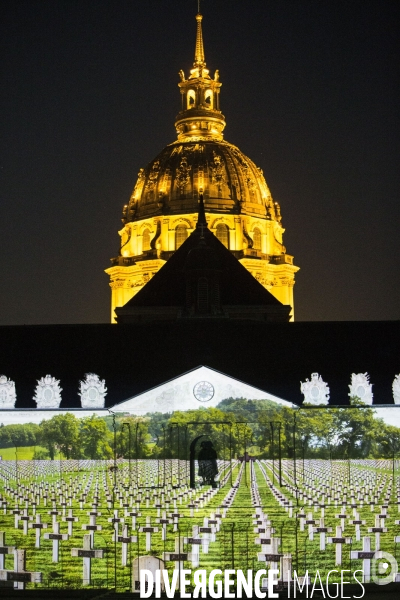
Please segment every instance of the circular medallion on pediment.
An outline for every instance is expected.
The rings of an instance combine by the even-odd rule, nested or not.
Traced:
[[[196,384],[193,389],[193,393],[196,399],[200,402],[206,402],[210,401],[213,397],[215,392],[214,388],[212,384],[206,381],[201,381]]]

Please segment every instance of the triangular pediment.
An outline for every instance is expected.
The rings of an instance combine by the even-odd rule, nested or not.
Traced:
[[[292,407],[290,402],[259,389],[206,366],[200,366],[149,390],[111,407],[112,412],[127,412],[138,415],[143,415],[150,412],[170,413],[179,410],[189,410],[208,407],[215,407],[223,400],[229,398],[245,398],[249,400],[269,400]]]

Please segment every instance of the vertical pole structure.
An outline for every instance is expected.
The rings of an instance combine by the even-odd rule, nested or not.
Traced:
[[[171,456],[170,463],[170,485],[172,486],[173,471],[172,452],[172,428],[171,426],[169,427],[170,447]]]
[[[113,474],[114,472],[113,483],[113,511],[115,508],[115,502],[117,483],[117,446],[116,423],[116,418],[113,412],[113,422],[114,444],[114,467]],[[117,535],[114,535],[114,581],[115,591],[117,591]]]
[[[132,480],[131,465],[131,428],[130,423],[126,422],[122,423],[122,428],[127,426],[129,435],[128,444],[128,457],[129,479],[130,485]]]
[[[233,482],[232,463],[232,422],[230,425],[229,440],[230,458],[230,484],[232,488]]]
[[[139,451],[138,446],[138,433],[139,423],[136,423],[135,434],[135,450],[136,470],[136,486],[138,489],[139,485],[139,470],[138,455]]]
[[[231,531],[231,569],[234,570],[235,570],[234,561],[234,530],[235,524],[233,521]]]
[[[349,487],[351,484],[351,471],[350,454],[350,447],[348,447],[348,481]]]
[[[15,457],[16,475],[16,480],[17,488],[19,487],[18,484],[18,448],[19,447],[15,446]]]
[[[248,487],[247,474],[247,435],[244,428],[243,432],[244,440],[244,446],[243,444],[244,452],[244,467],[245,483],[246,487]],[[245,423],[244,427],[248,426],[247,425],[247,423]]]
[[[296,422],[297,416],[297,412],[294,413],[293,432],[293,454],[294,474],[294,481],[296,489],[296,500],[297,498],[297,481],[296,460],[296,428],[297,420]]]
[[[164,450],[163,455],[164,453],[163,462],[163,486],[165,489],[166,481],[166,437],[165,426],[163,423],[162,427],[163,433],[163,438]]]
[[[186,486],[188,482],[188,436],[188,427],[186,424],[185,429],[185,472]]]
[[[278,453],[279,469],[279,482],[280,488],[282,485],[282,462],[281,443],[281,423],[278,423],[278,449],[279,455]]]
[[[273,485],[275,482],[275,474],[274,467],[275,463],[274,454],[274,423],[272,422],[270,422],[271,434],[271,443],[272,463],[273,481]]]
[[[395,494],[395,447],[392,439],[393,449],[393,454],[392,473],[392,487],[393,497]]]
[[[178,487],[180,487],[181,483],[180,464],[180,426],[178,423],[177,427],[178,443],[178,456],[177,460],[178,472]]]

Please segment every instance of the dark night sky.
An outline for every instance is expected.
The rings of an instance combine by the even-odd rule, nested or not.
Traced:
[[[2,3],[0,38],[1,49],[0,278],[0,324],[92,323],[109,321],[110,291],[104,270],[118,251],[121,208],[130,196],[139,168],[145,166],[164,146],[175,139],[174,118],[179,109],[178,70],[191,68],[194,53],[196,0],[71,1],[6,1]],[[300,268],[295,289],[296,320],[379,320],[400,318],[398,54],[396,41],[399,21],[399,2],[331,1],[203,0],[206,61],[212,72],[218,67],[222,83],[221,107],[228,121],[224,138],[240,147],[263,170],[274,197],[281,203],[287,250]]]

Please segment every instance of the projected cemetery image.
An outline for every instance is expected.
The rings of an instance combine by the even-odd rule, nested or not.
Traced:
[[[191,569],[252,570],[280,568],[283,556],[288,572],[326,574],[334,568],[339,572],[330,576],[330,581],[340,581],[340,569],[363,569],[365,583],[371,578],[371,559],[376,551],[390,552],[396,559],[400,518],[399,458],[400,410],[370,406],[331,408],[310,406],[298,409],[289,403],[231,398],[220,401],[216,406],[183,411],[138,413],[111,411],[0,411],[0,569],[2,584],[21,588],[47,586],[76,588],[90,586],[139,591],[139,569]]]

